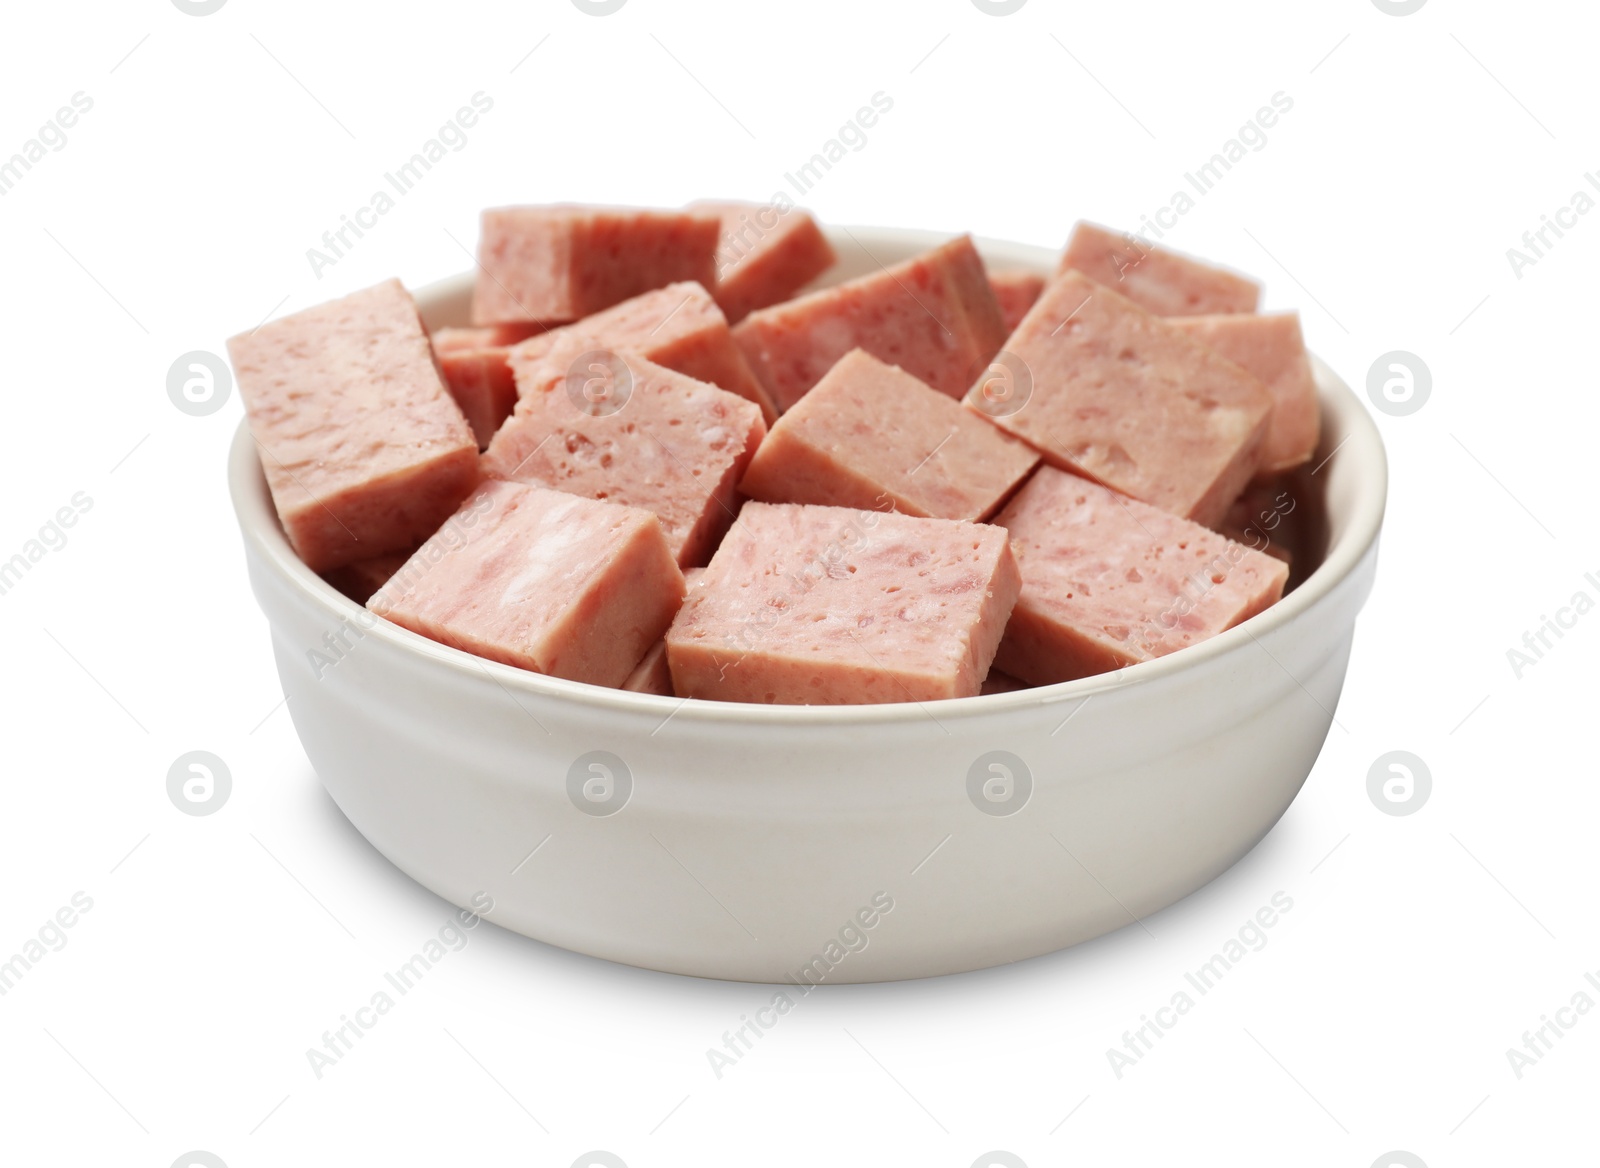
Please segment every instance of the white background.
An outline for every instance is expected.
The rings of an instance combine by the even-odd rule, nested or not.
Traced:
[[[1519,1080],[1505,1054],[1600,971],[1595,905],[1594,670],[1600,615],[1588,616],[1518,680],[1505,653],[1600,570],[1592,513],[1595,271],[1600,215],[1590,215],[1518,279],[1505,254],[1596,169],[1592,6],[1434,2],[1398,18],[1365,1],[1117,4],[1034,1],[1001,18],[959,0],[757,6],[638,0],[598,18],[563,0],[461,4],[232,0],[213,16],[187,16],[167,0],[8,8],[0,74],[0,159],[82,90],[94,107],[0,202],[7,387],[0,559],[8,558],[79,491],[93,507],[0,603],[6,682],[7,811],[0,821],[0,959],[18,949],[79,890],[94,906],[0,1001],[0,1163],[165,1165],[194,1148],[244,1166],[397,1163],[569,1164],[586,1149],[608,1149],[630,1164],[968,1164],[997,1148],[1033,1165],[1078,1162],[1367,1165],[1400,1148],[1434,1168],[1591,1158],[1600,1012],[1586,1015]],[[288,720],[224,493],[223,456],[240,408],[190,418],[168,401],[165,375],[178,355],[394,274],[414,286],[467,268],[480,206],[565,199],[672,206],[702,195],[765,199],[878,90],[894,108],[804,201],[827,221],[961,230],[1057,245],[1078,216],[1133,227],[1279,90],[1295,106],[1167,240],[1261,276],[1268,308],[1299,308],[1310,343],[1360,391],[1377,356],[1407,349],[1432,370],[1433,396],[1415,415],[1379,418],[1394,476],[1378,586],[1361,621],[1339,721],[1303,793],[1273,833],[1228,875],[1136,928],[1010,968],[913,984],[827,988],[811,996],[718,1081],[704,1053],[772,991],[626,970],[483,927],[320,1081],[305,1055],[451,914],[367,847],[321,790]],[[305,254],[480,89],[494,109],[348,256],[316,279]],[[1267,940],[1120,1079],[1105,1053],[1280,890],[1294,902]],[[226,759],[235,789],[217,815],[180,815],[164,792],[168,764],[194,748]],[[1434,792],[1416,815],[1383,815],[1365,793],[1368,767],[1394,748],[1426,760]]]

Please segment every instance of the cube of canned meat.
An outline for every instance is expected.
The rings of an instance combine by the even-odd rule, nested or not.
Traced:
[[[1040,295],[1047,281],[1046,277],[1035,272],[1019,270],[1003,270],[989,273],[989,281],[1001,310],[1004,331],[1008,335],[1013,332]]]
[[[1216,524],[1258,469],[1272,406],[1271,394],[1256,378],[1163,320],[1073,270],[1052,282],[967,399],[967,406],[1039,450],[1050,465],[1090,477],[1117,490],[1204,525]]]
[[[675,696],[671,682],[671,676],[666,657],[665,640],[659,640],[649,649],[620,688],[633,692],[650,693],[662,696]],[[691,568],[683,572],[686,597],[696,581],[705,571],[701,568]]]
[[[1263,447],[1261,474],[1275,474],[1310,461],[1320,438],[1320,404],[1297,312],[1260,315],[1249,314],[1215,315],[1173,318],[1170,323],[1258,378],[1272,394],[1274,405]]]
[[[289,542],[307,565],[319,573],[418,545],[447,519],[478,482],[477,446],[467,422],[443,384],[413,299],[397,280],[392,280],[270,323],[230,339],[228,347],[267,483]]]
[[[603,348],[629,349],[657,364],[714,385],[756,403],[769,424],[777,418],[771,399],[755,376],[729,330],[726,318],[708,291],[698,283],[684,282],[653,290],[567,326],[549,331],[517,347],[513,364],[522,369],[540,361],[568,362],[582,352]]]
[[[683,581],[656,517],[649,512],[523,484],[493,481],[484,483],[453,520],[427,541],[366,605],[373,612],[430,639],[494,661],[553,676],[615,688],[622,684],[650,645],[661,637],[681,603]]]
[[[1022,573],[1022,589],[995,660],[996,668],[1037,686],[1098,674],[1162,656],[1201,642],[1262,612],[1281,596],[1289,569],[1280,561],[1231,541],[1203,527],[1065,472],[1043,467],[1003,511],[996,522],[1007,529]]]
[[[1004,531],[990,525],[842,508],[748,502],[672,624],[665,642],[674,691],[679,696],[743,702],[823,705],[932,700],[977,695],[1020,587],[1016,564]]]
[[[1000,308],[970,236],[961,236],[931,251],[861,277],[751,314],[735,327],[734,335],[780,411],[790,408],[850,350],[859,347],[883,361],[897,365],[934,388],[958,398],[1006,340]]]
[[[753,311],[784,301],[835,263],[836,254],[813,217],[808,212],[792,206],[781,208],[772,204],[704,201],[691,204],[691,209],[718,214],[722,220],[714,295],[730,323],[737,323]]]
[[[1057,275],[1073,269],[1116,291],[1158,316],[1173,316],[1256,312],[1261,287],[1252,280],[1156,245],[1131,234],[1119,234],[1090,223],[1078,223],[1063,253]]]
[[[677,281],[696,281],[709,287],[715,282],[720,217],[708,213],[558,205],[503,207],[483,211],[472,316],[476,325],[518,321],[574,321],[639,294]]]
[[[889,506],[906,515],[981,520],[993,513],[1039,461],[1029,446],[1007,435],[902,369],[885,364],[859,348],[844,356],[802,400],[782,416],[753,458],[739,489],[747,496],[767,502],[818,504],[873,509]]]
[[[481,460],[485,477],[538,484],[575,494],[641,508],[658,515],[677,561],[686,567],[704,564],[734,516],[737,484],[766,431],[758,407],[740,397],[640,358],[635,352],[606,349],[580,355],[572,367],[561,369],[542,364],[519,368],[521,396],[514,414],[499,430]]]
[[[435,330],[431,338],[435,358],[447,388],[461,409],[476,437],[480,450],[486,447],[493,434],[509,415],[516,401],[515,380],[508,362],[510,347],[545,330],[545,326],[530,323],[475,327],[448,327]]]

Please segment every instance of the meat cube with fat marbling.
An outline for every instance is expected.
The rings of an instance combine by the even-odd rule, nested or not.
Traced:
[[[555,329],[521,344],[512,355],[513,367],[525,370],[540,362],[569,363],[585,351],[603,348],[630,349],[655,363],[731,392],[756,403],[769,424],[776,419],[776,409],[731,335],[726,318],[706,288],[695,282],[682,282],[648,292],[568,326]]]
[[[1076,269],[1103,285],[1110,287],[1151,312],[1164,317],[1230,313],[1253,313],[1261,295],[1259,285],[1244,277],[1153,244],[1131,234],[1119,234],[1088,222],[1078,223],[1061,257],[1057,275]]]
[[[742,702],[827,705],[930,700],[977,695],[1021,585],[1006,533],[990,525],[844,508],[748,502],[672,624],[665,640],[673,687],[677,696]]]
[[[963,235],[931,251],[861,277],[751,314],[733,332],[780,411],[790,408],[847,352],[859,347],[883,361],[897,365],[939,391],[958,398],[1005,342],[1005,331],[999,306],[971,237]]]
[[[783,415],[756,453],[739,488],[746,496],[767,502],[818,504],[873,509],[889,506],[906,515],[981,520],[993,513],[1038,462],[1038,455],[1025,444],[1005,434],[908,373],[857,349],[844,356],[802,400]]]
[[[574,321],[639,294],[677,281],[695,281],[709,287],[714,283],[721,222],[717,215],[700,212],[554,205],[505,207],[483,211],[472,316],[476,325],[514,321]]]
[[[684,567],[703,564],[731,520],[737,503],[736,487],[750,458],[765,436],[765,427],[756,404],[622,350],[596,350],[578,370],[564,370],[549,364],[518,365],[520,396],[514,415],[500,428],[481,461],[485,477],[539,484],[578,495],[643,508],[658,515],[675,556]]]
[[[691,204],[691,209],[720,215],[722,230],[717,260],[718,274],[713,294],[731,323],[737,323],[751,312],[784,301],[835,263],[836,254],[813,217],[807,212],[789,205],[781,208],[774,204],[705,201]]]
[[[553,676],[615,688],[623,684],[643,654],[665,632],[681,602],[684,583],[656,517],[648,512],[533,486],[497,481],[484,483],[462,507],[461,518],[427,541],[367,605],[371,611],[430,639],[494,661]]]
[[[1200,642],[1265,610],[1281,596],[1289,569],[1280,561],[1232,542],[1210,530],[1065,472],[1043,467],[995,520],[1007,530],[1021,570],[1022,589],[995,660],[995,668],[1038,686],[1093,675],[1162,656]]]
[[[1257,471],[1272,407],[1271,394],[1257,379],[1168,323],[1074,270],[1052,282],[1010,339],[1000,359],[1011,377],[1005,393],[991,393],[989,380],[980,380],[968,395],[966,405],[1039,450],[1050,465],[1087,476],[1126,494],[1207,526],[1218,521]]]
[[[990,272],[989,281],[1001,310],[1004,331],[1008,335],[1015,330],[1042,292],[1048,280],[1045,276],[1031,271],[1011,270]]]
[[[1240,314],[1172,318],[1171,324],[1254,375],[1270,390],[1274,405],[1263,447],[1260,475],[1282,472],[1311,460],[1320,438],[1320,403],[1297,312],[1264,315]]]
[[[270,323],[230,339],[228,348],[272,499],[291,545],[307,566],[320,573],[417,545],[450,516],[478,482],[477,446],[468,423],[444,386],[413,299],[397,279]]]

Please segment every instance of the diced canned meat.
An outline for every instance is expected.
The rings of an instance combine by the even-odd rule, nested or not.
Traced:
[[[481,460],[485,477],[538,484],[583,496],[646,509],[658,515],[674,555],[684,567],[704,564],[734,516],[737,484],[766,430],[758,408],[749,401],[621,350],[595,350],[573,368],[551,370],[541,364],[519,371],[522,392],[515,413],[500,429]]]
[[[473,322],[480,325],[516,321],[574,321],[649,290],[680,281],[696,281],[708,287],[715,282],[720,217],[702,212],[644,210],[558,205],[505,207],[483,211],[478,258],[479,268],[473,302]]]
[[[228,348],[267,482],[288,540],[302,560],[318,573],[416,546],[448,518],[478,482],[477,444],[463,414],[445,389],[413,299],[397,280],[390,281],[270,323],[230,339]]]
[[[1274,405],[1263,447],[1261,474],[1275,474],[1310,461],[1320,438],[1320,404],[1297,312],[1264,315],[1242,314],[1172,318],[1173,325],[1257,377],[1271,392]]]
[[[481,451],[514,407],[516,398],[515,381],[507,360],[512,346],[545,330],[543,325],[529,323],[493,326],[442,328],[433,333],[431,339],[435,357],[447,388],[461,409],[477,439]]]
[[[649,649],[621,687],[628,691],[655,694],[662,696],[674,696],[664,640],[659,640]],[[705,571],[701,568],[692,568],[683,571],[686,597],[696,581]]]
[[[1178,515],[1208,525],[1217,522],[1257,471],[1273,401],[1267,389],[1249,373],[1108,288],[1073,270],[1053,281],[1007,343],[1007,349],[968,394],[967,406],[1039,450],[1049,465],[1078,473]]]
[[[1310,474],[1320,446],[1320,397],[1296,313],[1256,314],[1260,287],[1236,273],[1086,222],[1075,226],[1055,273],[987,266],[966,234],[891,265],[846,232],[830,235],[780,195],[770,204],[707,200],[673,212],[556,204],[485,210],[475,279],[431,300],[431,335],[409,293],[394,279],[232,338],[230,353],[267,485],[288,541],[307,566],[372,613],[448,647],[551,677],[685,700],[810,705],[922,702],[1007,693],[1118,670],[1195,646],[1263,612],[1317,565],[1329,536],[1326,504]]]
[[[874,509],[890,506],[907,515],[980,520],[992,514],[1039,461],[1036,452],[899,368],[885,364],[859,348],[844,356],[800,402],[784,414],[755,455],[740,487],[744,494],[766,502],[819,504]]]
[[[1121,234],[1081,221],[1075,228],[1064,251],[1057,275],[1074,269],[1115,290],[1156,315],[1169,316],[1256,312],[1260,286],[1247,278],[1153,244],[1130,234]]]
[[[1065,472],[1042,468],[996,519],[1008,531],[1024,583],[994,665],[1031,684],[1042,685],[1094,675],[1162,656],[1198,643],[1259,613],[1280,598],[1289,570],[1282,562],[1233,542],[1205,528]]]
[[[927,253],[858,278],[751,314],[734,329],[734,335],[780,411],[790,408],[849,351],[859,347],[883,361],[897,365],[939,391],[956,398],[966,391],[977,371],[995,355],[1006,338],[999,306],[971,237],[963,235]]]
[[[717,260],[717,281],[713,291],[729,322],[736,323],[753,311],[784,301],[835,263],[836,254],[811,214],[798,208],[764,204],[707,201],[694,203],[690,208],[720,215],[721,234]]]
[[[523,484],[494,481],[484,483],[455,517],[421,547],[366,606],[375,613],[435,641],[498,662],[553,676],[615,688],[623,684],[649,646],[660,638],[680,605],[684,585],[656,516],[649,512]]]
[[[755,376],[730,331],[725,316],[705,287],[693,282],[676,283],[640,295],[566,327],[556,329],[521,344],[511,356],[514,368],[526,370],[536,362],[568,362],[585,351],[601,348],[629,349],[657,364],[714,385],[756,403],[769,424],[776,419],[776,411],[766,391]]]
[[[933,700],[977,695],[1021,585],[1006,533],[990,525],[844,508],[748,502],[673,623],[665,640],[674,689],[679,696],[743,702],[823,705]]]

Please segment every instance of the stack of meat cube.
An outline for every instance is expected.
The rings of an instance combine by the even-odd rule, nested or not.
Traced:
[[[1075,227],[1055,273],[988,270],[969,236],[844,282],[822,280],[837,258],[814,218],[796,207],[716,202],[670,212],[553,205],[485,211],[471,321],[428,332],[409,293],[393,280],[236,336],[229,347],[271,494],[289,541],[306,564],[380,617],[470,654],[555,677],[688,699],[797,704],[920,702],[1021,689],[1112,671],[1184,649],[1256,615],[1281,598],[1289,575],[1287,474],[1311,459],[1320,439],[1318,399],[1296,314],[1258,314],[1258,285],[1236,274],[1086,223]]]

